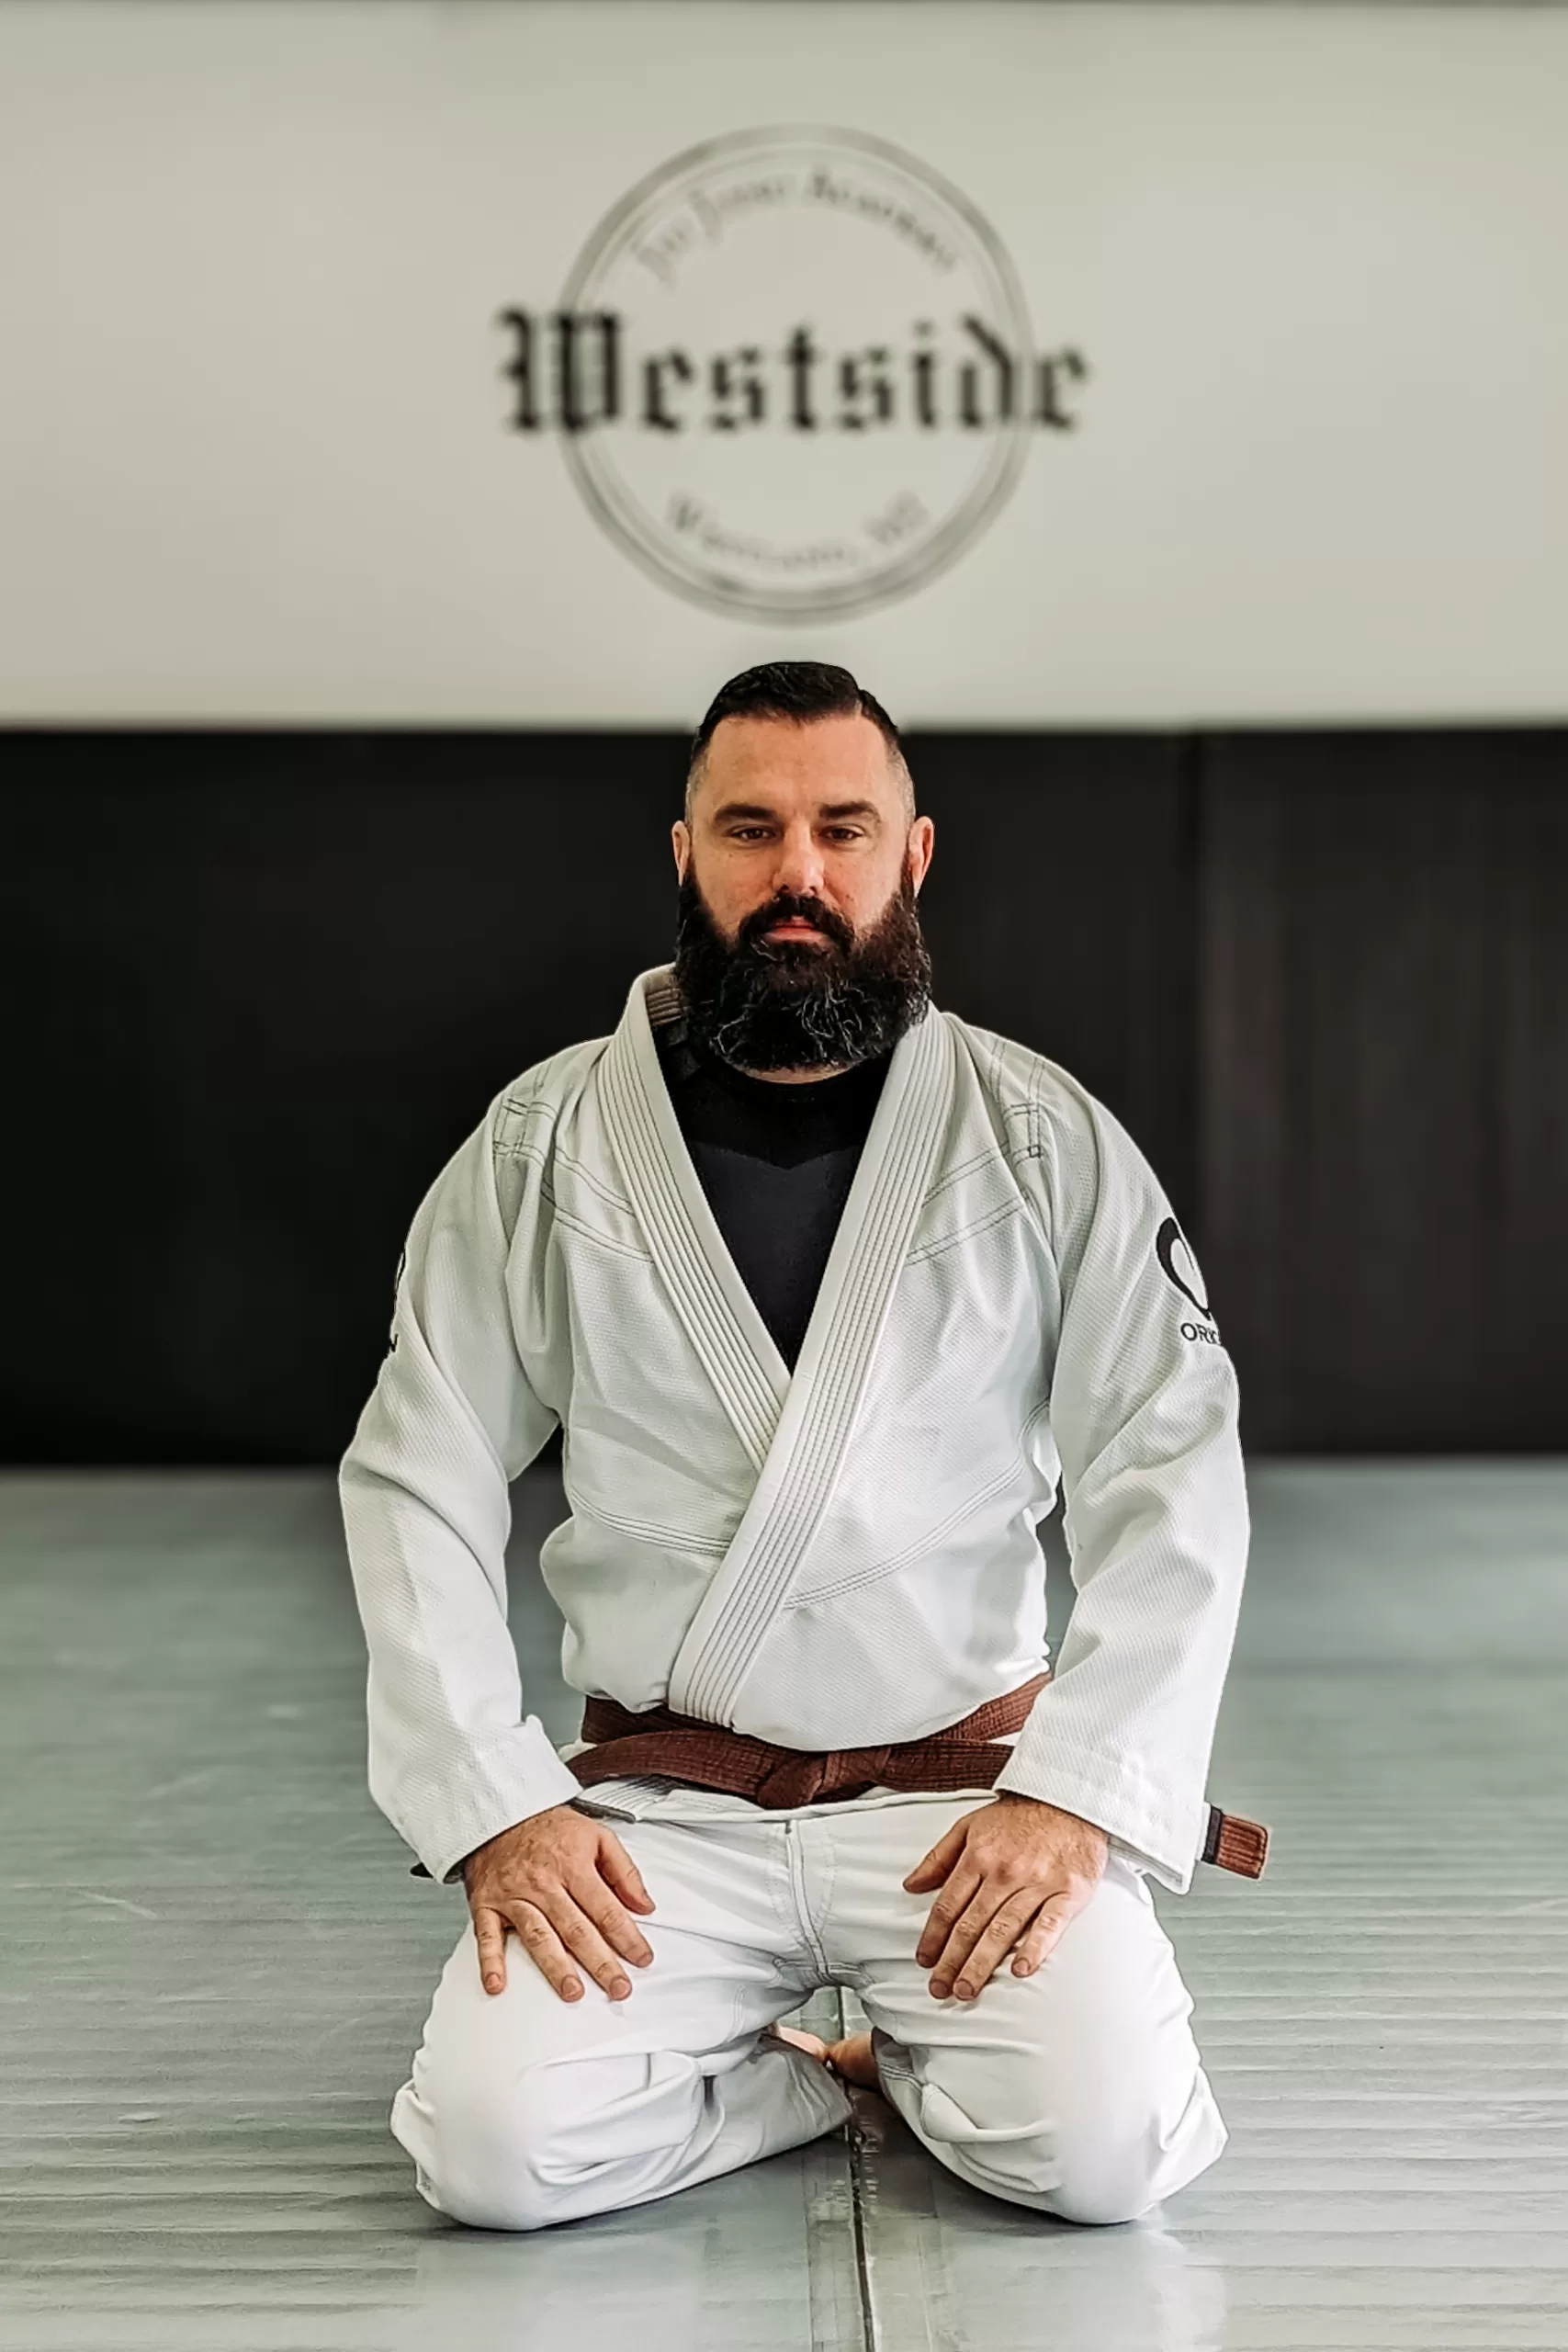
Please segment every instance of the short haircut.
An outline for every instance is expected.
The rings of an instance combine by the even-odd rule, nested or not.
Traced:
[[[727,718],[747,716],[777,718],[802,724],[832,717],[863,716],[876,726],[887,747],[889,765],[901,786],[907,820],[912,822],[916,814],[913,783],[897,727],[884,707],[843,667],[813,662],[789,661],[760,664],[731,678],[715,695],[692,741],[685,790],[685,818],[690,822],[694,789],[700,779],[707,745],[717,725]]]

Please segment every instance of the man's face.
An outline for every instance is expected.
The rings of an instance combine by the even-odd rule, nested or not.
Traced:
[[[723,939],[733,944],[746,918],[779,901],[810,901],[857,936],[876,924],[907,871],[917,892],[930,863],[933,830],[930,819],[907,820],[899,779],[891,772],[886,743],[874,722],[858,715],[797,722],[747,716],[723,719],[710,740],[694,797],[691,826],[679,821],[672,831],[677,867],[683,881],[690,872]],[[807,912],[768,927],[762,935],[781,944],[791,940],[808,956],[830,944]]]
[[[931,972],[914,903],[931,855],[933,829],[929,819],[908,820],[900,778],[890,769],[886,742],[874,722],[857,716],[798,722],[749,717],[725,719],[714,732],[694,791],[691,824],[676,823],[673,839],[681,886],[675,972],[692,1036],[734,1067],[768,1076],[806,1079],[887,1052],[927,1006]]]

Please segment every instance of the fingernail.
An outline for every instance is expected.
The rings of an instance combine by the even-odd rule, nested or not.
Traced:
[[[498,1975],[491,1974],[484,1979],[486,1989],[492,1993],[499,1991],[502,1986],[502,1981]]]

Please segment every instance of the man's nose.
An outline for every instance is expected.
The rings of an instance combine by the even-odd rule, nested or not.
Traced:
[[[809,823],[789,828],[781,842],[774,866],[774,891],[800,897],[823,896],[824,867],[820,848]]]

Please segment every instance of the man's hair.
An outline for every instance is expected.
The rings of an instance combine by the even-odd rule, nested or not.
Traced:
[[[913,822],[916,812],[914,787],[897,727],[882,705],[843,667],[813,662],[791,661],[762,663],[734,676],[717,693],[700,723],[692,741],[685,791],[685,818],[690,822],[694,790],[700,780],[708,742],[720,721],[731,717],[747,716],[777,718],[802,724],[832,717],[862,716],[876,725],[887,747],[889,765],[901,788],[907,820]]]

